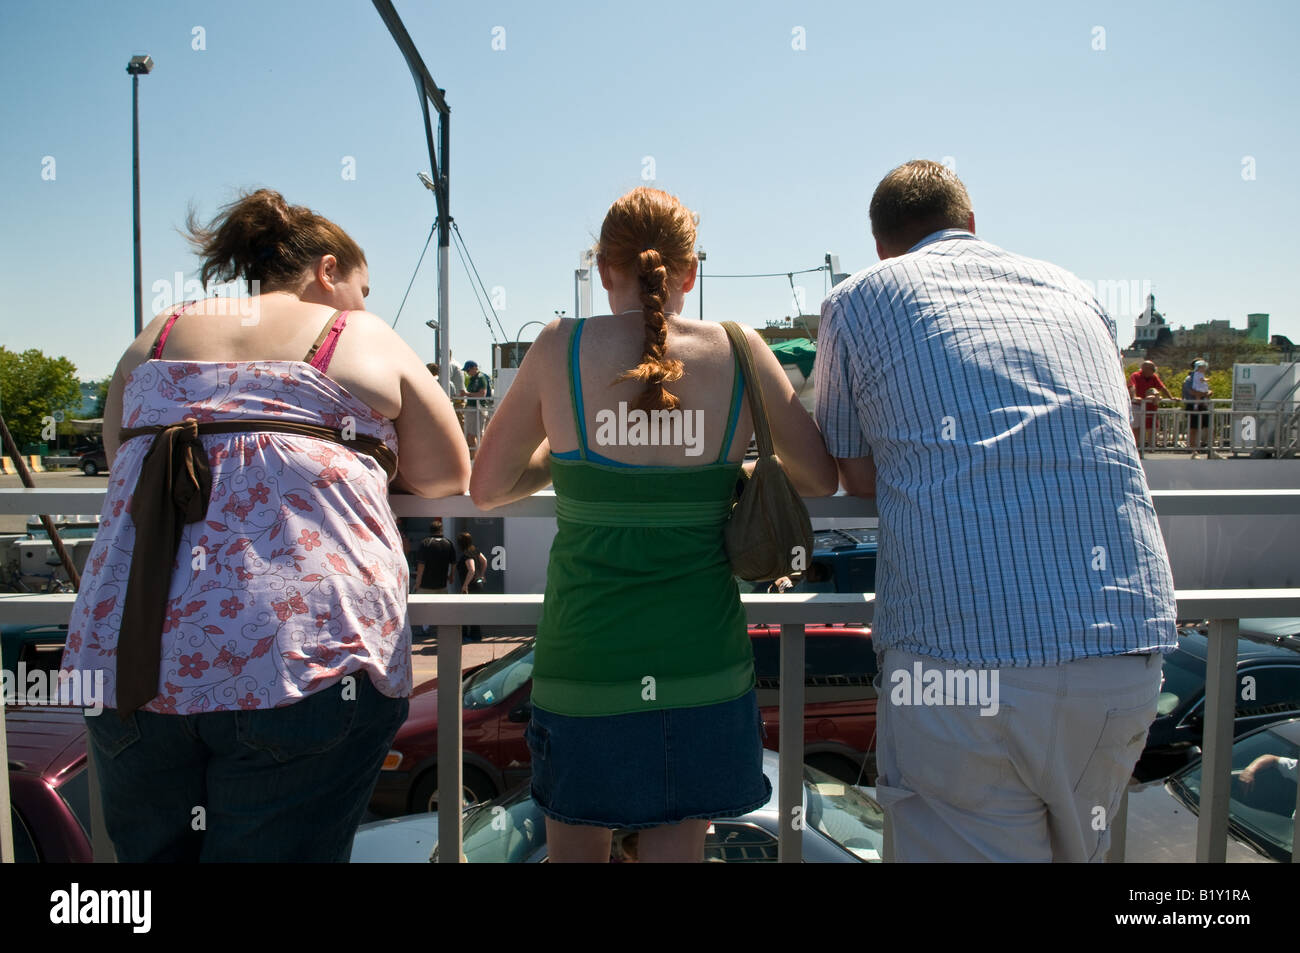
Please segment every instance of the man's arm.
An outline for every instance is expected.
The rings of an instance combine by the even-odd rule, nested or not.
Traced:
[[[835,459],[842,484],[851,495],[875,496],[875,467],[870,448],[859,419],[851,342],[842,312],[837,307],[837,299],[828,298],[823,304],[817,358],[814,368],[816,391],[815,419],[820,428],[828,450]]]
[[[874,497],[876,493],[876,468],[872,456],[853,458],[836,458],[841,483],[849,495],[860,497]]]

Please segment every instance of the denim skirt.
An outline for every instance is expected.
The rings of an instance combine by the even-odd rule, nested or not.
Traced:
[[[566,823],[635,830],[683,821],[740,816],[769,802],[773,790],[762,769],[764,732],[753,689],[735,700],[712,705],[605,716],[576,717],[557,714],[534,706],[525,735],[532,759],[532,797],[547,816]]]

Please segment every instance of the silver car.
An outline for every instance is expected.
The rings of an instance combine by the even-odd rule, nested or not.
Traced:
[[[848,863],[880,861],[883,847],[883,812],[867,793],[805,765],[803,809],[803,861],[813,863]],[[469,808],[464,819],[464,859],[472,863],[534,863],[547,861],[545,816],[532,798],[526,784],[500,798]],[[705,860],[715,862],[776,862],[780,813],[777,798],[779,761],[777,753],[765,750],[763,767],[774,793],[766,805],[741,817],[713,820],[706,836]],[[427,813],[364,824],[357,832],[351,857],[352,862],[425,862],[437,860],[437,813]],[[614,831],[611,860],[628,861],[635,858],[635,831]]]

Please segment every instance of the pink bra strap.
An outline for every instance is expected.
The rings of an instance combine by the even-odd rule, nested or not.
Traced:
[[[330,323],[321,333],[305,360],[322,373],[326,373],[333,356],[340,335],[346,326],[348,311],[337,312]]]
[[[188,302],[172,312],[157,336],[150,352],[150,359],[160,359],[167,339],[173,326],[180,314],[187,310],[197,302]]]

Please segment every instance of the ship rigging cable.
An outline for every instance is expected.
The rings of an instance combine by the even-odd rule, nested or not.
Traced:
[[[487,325],[490,336],[494,343],[498,343],[497,335],[487,311],[484,306],[479,290],[476,286],[473,277],[470,272],[470,266],[467,260],[467,253],[464,249],[463,238],[452,221],[454,243],[470,283],[473,294]]]

